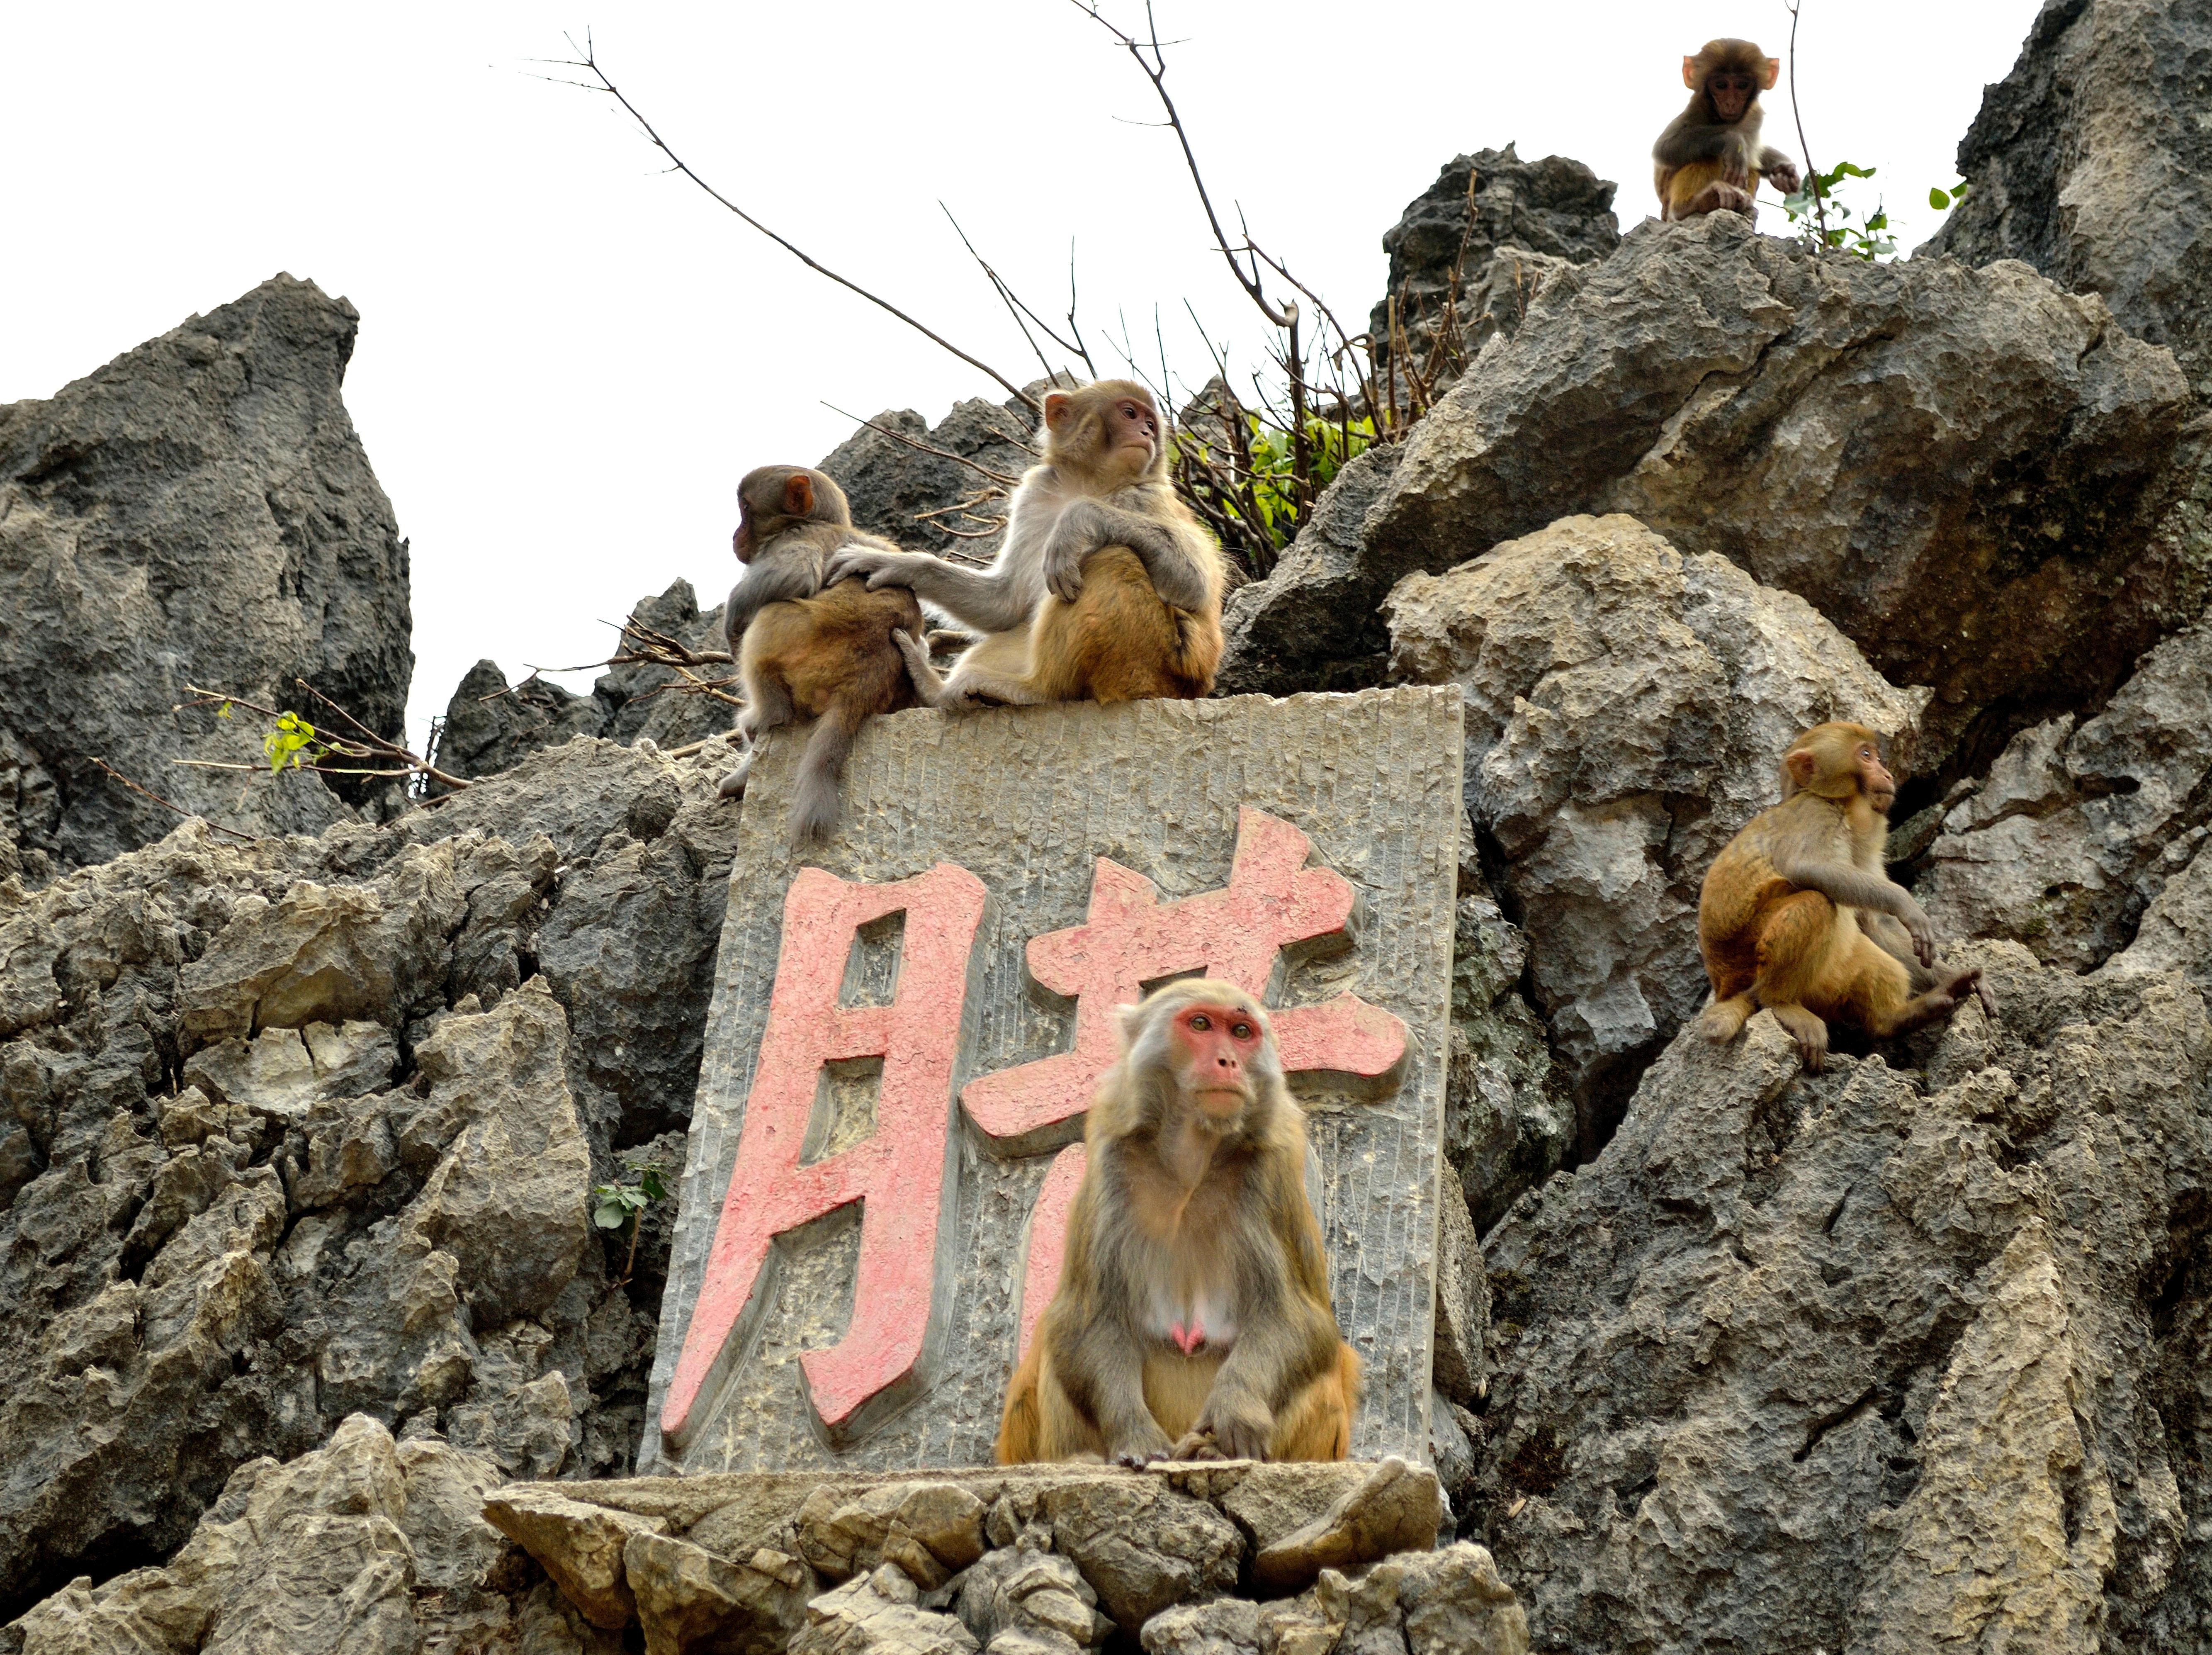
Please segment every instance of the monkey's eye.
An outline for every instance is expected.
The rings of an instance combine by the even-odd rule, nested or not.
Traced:
[[[1248,1040],[1253,1037],[1255,1031],[1252,1025],[1247,1022],[1239,1021],[1231,1025],[1231,1032],[1234,1037],[1239,1040]]]
[[[1194,1031],[1203,1032],[1210,1031],[1212,1025],[1209,1018],[1201,1013],[1190,1017],[1188,1026]]]

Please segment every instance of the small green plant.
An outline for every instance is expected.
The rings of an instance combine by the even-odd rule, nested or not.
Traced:
[[[1967,195],[1970,186],[1967,182],[1962,180],[1947,190],[1938,187],[1931,187],[1929,195],[1929,202],[1931,208],[1939,210],[1946,210],[1954,206]]]
[[[264,733],[263,742],[272,775],[280,774],[288,764],[295,769],[319,764],[334,750],[311,722],[289,710],[278,715],[274,727]],[[219,710],[218,716],[228,716],[228,704]]]
[[[1897,243],[1887,233],[1890,222],[1879,196],[1871,215],[1838,198],[1838,187],[1846,179],[1871,179],[1877,169],[1844,161],[1826,172],[1808,173],[1799,190],[1784,198],[1783,208],[1803,240],[1817,248],[1842,252],[1869,261],[1895,255]]]
[[[1293,538],[1302,517],[1292,433],[1255,411],[1238,410],[1230,417],[1242,426],[1236,447],[1187,427],[1175,437],[1175,466],[1179,481],[1222,538],[1243,558],[1249,575],[1262,577],[1273,566],[1273,557]],[[1310,486],[1315,495],[1326,489],[1342,467],[1377,440],[1371,417],[1331,422],[1316,412],[1305,419]]]
[[[630,1280],[638,1244],[642,1214],[648,1207],[666,1198],[669,1193],[663,1181],[663,1165],[655,1160],[626,1161],[626,1171],[637,1177],[637,1182],[605,1183],[593,1186],[593,1221],[600,1229],[618,1230],[627,1224],[629,1229],[629,1244],[621,1275],[614,1286],[625,1287]]]

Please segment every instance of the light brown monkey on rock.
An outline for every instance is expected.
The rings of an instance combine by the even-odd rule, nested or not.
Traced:
[[[1133,1467],[1165,1458],[1342,1459],[1347,1452],[1361,1366],[1334,1321],[1319,1228],[1305,1194],[1304,1114],[1288,1092],[1267,1016],[1251,996],[1225,981],[1175,981],[1122,1013],[1121,1056],[1103,1079],[1085,1122],[1086,1169],[1072,1206],[1060,1285],[1011,1384],[996,1450],[1000,1463],[1098,1458]]]
[[[1103,380],[1079,390],[1047,392],[1042,434],[1043,462],[1027,472],[1014,494],[1002,546],[988,570],[969,570],[924,554],[848,547],[832,561],[831,579],[861,574],[872,587],[901,583],[986,635],[940,679],[918,636],[903,648],[923,702],[962,713],[985,706],[1086,699],[1107,703],[1154,697],[1198,698],[1210,692],[1224,644],[1219,617],[1225,575],[1218,546],[1173,492],[1161,417],[1148,390],[1133,380]]]
[[[1798,188],[1798,167],[1783,151],[1759,144],[1763,115],[1758,105],[1759,93],[1773,87],[1779,74],[1779,59],[1765,57],[1753,42],[1721,38],[1706,43],[1698,54],[1682,59],[1683,82],[1692,93],[1686,108],[1665,128],[1653,149],[1656,187],[1662,204],[1662,219],[1678,220],[1717,210],[1735,210],[1756,219],[1754,198],[1762,175],[1786,194]]]
[[[1806,1068],[1820,1070],[1828,1048],[1827,1020],[1844,1020],[1882,1038],[1949,1015],[1972,994],[1993,1014],[1996,1003],[1978,970],[1937,967],[1933,927],[1912,895],[1886,877],[1883,853],[1896,784],[1879,756],[1879,734],[1856,724],[1830,721],[1800,735],[1783,758],[1783,801],[1751,819],[1717,858],[1703,882],[1698,914],[1699,945],[1714,997],[1698,1017],[1698,1031],[1718,1044],[1732,1040],[1758,1008],[1770,1009],[1796,1041]]]
[[[745,569],[725,606],[725,631],[744,689],[745,707],[738,722],[750,751],[719,785],[723,798],[741,797],[767,732],[804,717],[818,720],[799,764],[788,822],[793,840],[826,838],[839,820],[839,782],[853,742],[867,717],[918,704],[897,639],[921,633],[923,614],[912,590],[893,585],[872,591],[856,580],[823,586],[828,561],[841,547],[855,543],[897,553],[891,543],[854,528],[845,496],[823,472],[792,465],[769,465],[749,472],[739,485],[741,520],[732,546]]]

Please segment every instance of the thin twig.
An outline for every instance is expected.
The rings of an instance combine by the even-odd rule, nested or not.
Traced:
[[[1017,486],[1021,478],[993,469],[959,453],[927,443],[894,429],[854,415],[823,400],[822,405],[848,418],[918,451],[955,462],[1004,487]],[[993,434],[1014,445],[1019,441],[994,429]],[[1027,441],[1019,441],[1019,447],[1029,447]]]
[[[211,831],[227,835],[243,843],[256,843],[259,837],[226,826],[198,812],[181,806],[125,776],[100,757],[90,757],[88,762],[130,789],[185,818],[198,818],[205,822]]]
[[[1814,162],[1802,125],[1802,108],[1798,102],[1796,76],[1796,42],[1802,0],[1784,0],[1792,20],[1789,47],[1789,72],[1793,114],[1807,170],[1823,252],[1828,247],[1828,235],[1819,170]]]
[[[578,48],[572,36],[566,37],[572,49],[582,52],[580,59],[561,60],[561,66],[588,71],[599,82],[597,89],[574,81],[564,83],[601,91],[612,97],[635,122],[653,145],[668,159],[672,167],[751,228],[781,246],[812,270],[896,317],[953,356],[988,375],[1036,412],[1042,411],[1024,390],[983,361],[963,350],[896,306],[822,264],[721,194],[683,161],[641,113],[612,82],[598,63],[589,30],[583,47]]]

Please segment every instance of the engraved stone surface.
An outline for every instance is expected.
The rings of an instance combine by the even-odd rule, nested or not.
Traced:
[[[1017,1349],[1057,1273],[1064,1198],[1080,1165],[1081,1102],[1110,1057],[1110,1007],[1168,978],[1204,971],[1243,983],[1273,1008],[1314,1149],[1308,1180],[1322,1226],[1338,1323],[1367,1366],[1353,1455],[1427,1457],[1435,1236],[1461,794],[1462,704],[1455,690],[1006,709],[960,720],[920,709],[871,723],[847,770],[843,827],[827,845],[795,852],[782,838],[782,810],[799,743],[777,739],[754,771],[732,871],[640,1468],[712,1473],[779,1468],[883,1471],[988,1463]]]

